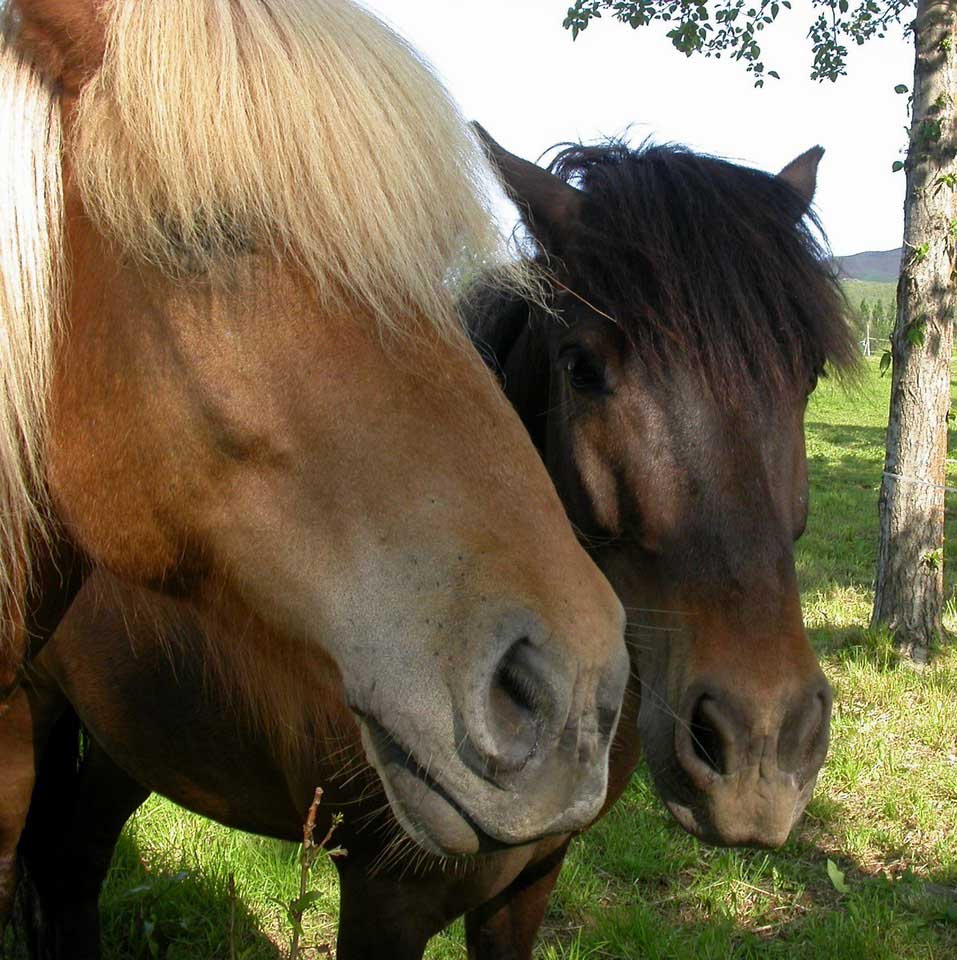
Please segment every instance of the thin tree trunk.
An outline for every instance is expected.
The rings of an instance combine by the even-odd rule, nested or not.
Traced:
[[[918,0],[915,27],[916,50],[912,121],[906,171],[905,227],[896,323],[892,336],[892,386],[884,473],[879,504],[880,531],[873,624],[890,628],[901,651],[919,663],[927,660],[930,644],[942,635],[945,466],[953,336],[953,287],[955,227],[955,140],[957,96],[957,0]]]

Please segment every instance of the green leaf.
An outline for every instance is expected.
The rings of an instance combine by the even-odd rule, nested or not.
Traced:
[[[908,92],[908,87],[904,84],[899,84],[894,87],[894,92],[898,94],[903,94]]]
[[[290,902],[289,906],[291,910],[300,914],[306,911],[321,899],[321,893],[317,891],[310,891]]]
[[[939,142],[942,135],[942,124],[940,118],[928,118],[923,120],[918,130],[918,137],[926,144]]]
[[[927,321],[925,316],[921,316],[907,324],[904,331],[905,337],[907,342],[911,347],[920,348],[924,346]]]
[[[845,881],[845,875],[832,860],[827,859],[827,873],[836,891],[842,894],[846,894],[850,892],[850,888]]]
[[[893,162],[892,167],[892,172],[898,172],[904,168],[904,163],[898,160]]]
[[[881,376],[884,376],[890,367],[892,359],[892,355],[890,350],[885,350],[881,357],[879,365],[879,371]]]

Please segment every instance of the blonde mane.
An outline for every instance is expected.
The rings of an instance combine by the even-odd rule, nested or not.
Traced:
[[[428,330],[460,338],[462,329],[446,281],[467,263],[491,265],[505,250],[486,192],[494,181],[481,149],[439,82],[411,49],[380,21],[348,0],[105,0],[101,8],[106,38],[106,56],[79,96],[66,152],[86,213],[132,261],[148,261],[174,277],[199,271],[214,276],[249,249],[293,259],[312,279],[320,307],[371,317],[385,332]],[[30,569],[30,547],[43,532],[45,407],[63,287],[61,280],[61,149],[59,101],[19,44],[16,16],[8,0],[0,0],[0,556],[0,614],[8,625],[19,620]]]
[[[489,177],[484,157],[466,124],[431,71],[402,40],[369,13],[347,0],[113,0],[105,7],[107,42],[104,64],[81,94],[71,153],[87,212],[130,253],[174,272],[184,266],[209,272],[245,248],[266,249],[295,258],[312,278],[322,305],[365,309],[390,331],[418,321],[442,328],[458,323],[442,281],[463,255],[494,259],[501,245],[484,191]]]
[[[61,295],[60,218],[60,118],[57,102],[31,65],[6,40],[5,24],[0,21],[0,618],[0,663],[5,652],[2,648],[23,627],[23,606],[37,535],[42,534],[46,510],[43,458],[46,404]]]

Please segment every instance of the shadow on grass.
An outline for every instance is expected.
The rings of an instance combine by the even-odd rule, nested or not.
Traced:
[[[885,443],[885,432],[883,428],[856,424],[832,423],[817,421],[808,421],[805,426],[807,436],[812,439],[816,439],[828,444],[855,451],[854,456],[860,456],[860,452],[867,453],[865,459],[872,463],[883,463]]]
[[[819,593],[825,596],[846,588],[870,590],[876,563],[878,532],[878,501],[883,469],[884,433],[882,428],[849,424],[830,424],[815,421],[807,424],[809,448],[810,509],[806,533],[797,546],[797,558],[802,592]],[[945,521],[945,543],[957,543],[957,494],[948,493]],[[953,596],[957,582],[955,564],[945,560],[945,596]],[[814,453],[818,443],[840,450]]]
[[[103,960],[185,960],[198,957],[231,960],[230,940],[236,957],[245,960],[278,960],[282,955],[242,903],[242,890],[235,896],[230,890],[229,877],[187,872],[147,871],[143,866],[135,842],[123,834],[115,852],[108,884],[101,900],[101,916],[103,928]]]
[[[232,896],[228,880],[204,875],[146,870],[134,842],[124,833],[117,845],[108,881],[101,898],[102,960],[235,960],[279,960],[284,955],[265,934],[237,896]],[[1,960],[26,960],[27,954],[22,927],[17,920],[0,949]]]
[[[884,675],[900,672],[909,673],[917,669],[912,660],[903,656],[894,645],[892,636],[886,631],[853,626],[839,629],[813,629],[808,632],[812,646],[821,660],[844,666],[851,664],[867,666]],[[957,679],[950,672],[933,675],[933,684],[940,689],[957,694]],[[939,654],[943,654],[947,648],[940,644],[931,647],[930,666],[934,665]]]
[[[546,923],[545,942],[551,945],[547,956],[656,960],[735,960],[783,958],[790,960],[898,960],[902,958],[949,958],[957,955],[957,876],[947,867],[919,879],[906,874],[891,880],[849,856],[826,851],[818,839],[828,823],[845,821],[850,813],[839,800],[813,800],[804,824],[784,849],[766,852],[707,849],[686,835],[665,814],[642,767],[619,807],[572,848],[570,882],[560,888]],[[591,900],[575,902],[575,875],[586,870],[599,874],[603,891],[591,891]],[[836,884],[827,871],[830,858],[842,875]]]
[[[796,546],[796,560],[802,593],[815,593],[825,597],[850,589],[870,589],[870,580],[862,581],[862,574],[872,577],[876,562],[878,527],[877,507],[882,466],[867,457],[849,450],[838,457],[817,458],[812,455],[808,462],[810,489],[809,514],[805,533]],[[866,432],[873,428],[856,428]]]
[[[910,662],[903,659],[893,645],[892,639],[888,633],[859,626],[841,628],[821,628],[810,630],[809,635],[813,648],[819,656],[837,664],[845,665],[852,662],[869,666],[883,674],[905,669],[912,669]]]

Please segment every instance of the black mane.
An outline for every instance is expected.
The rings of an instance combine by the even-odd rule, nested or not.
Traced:
[[[748,384],[772,390],[819,374],[826,364],[842,369],[852,368],[858,356],[846,319],[846,302],[832,268],[818,223],[798,193],[778,177],[677,146],[646,144],[635,150],[616,140],[600,146],[572,146],[559,153],[548,169],[585,194],[579,224],[567,234],[562,255],[564,281],[576,293],[620,324],[650,371],[660,373],[667,364],[678,362],[701,373],[715,386],[745,388]],[[502,310],[502,299],[478,297],[472,329],[494,349],[502,334],[489,310]]]

